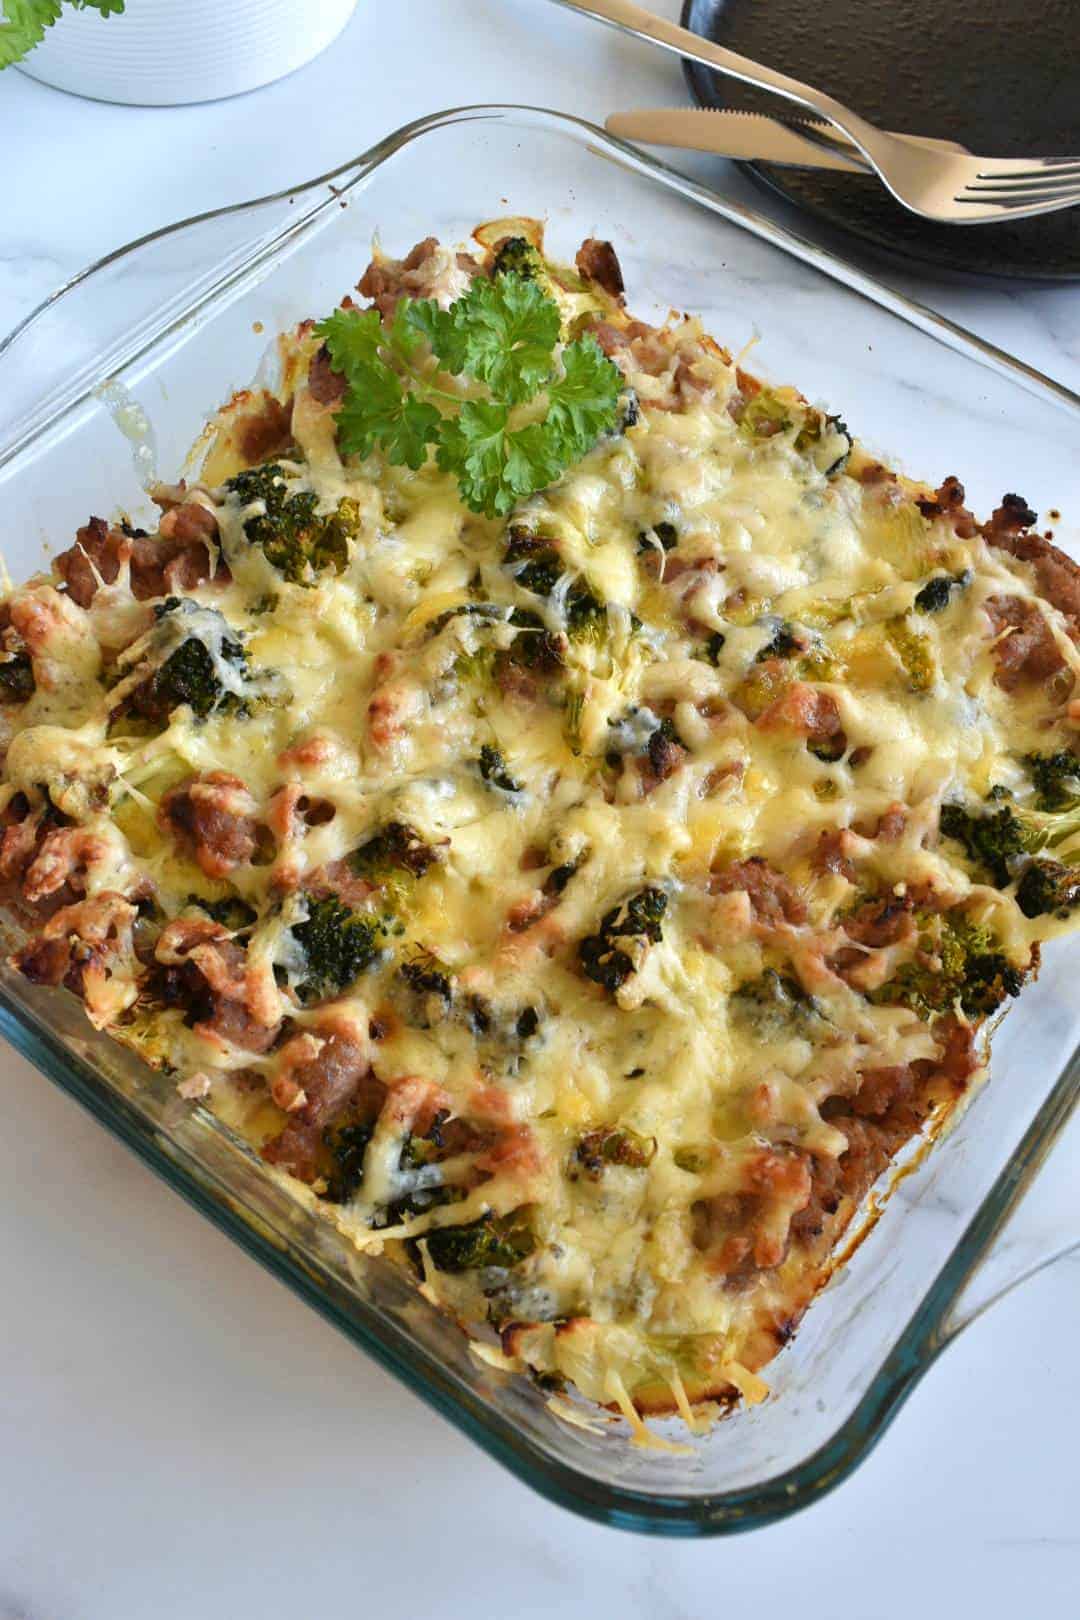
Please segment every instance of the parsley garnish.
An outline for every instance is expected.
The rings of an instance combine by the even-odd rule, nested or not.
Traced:
[[[479,277],[447,311],[430,300],[400,299],[389,327],[375,310],[339,309],[315,329],[327,345],[333,368],[345,377],[347,387],[337,418],[337,442],[344,453],[366,456],[379,447],[390,463],[419,470],[434,445],[438,467],[456,476],[463,501],[473,510],[491,517],[507,515],[521,499],[549,486],[615,424],[623,377],[590,335],[574,340],[556,354],[561,329],[558,306],[533,281],[513,272],[489,280]],[[447,373],[472,380],[466,394],[440,386],[438,379]]]
[[[0,69],[18,61],[45,38],[45,31],[59,20],[62,10],[62,0],[0,0]],[[76,9],[95,9],[104,16],[123,13],[124,7],[123,0],[69,0]]]

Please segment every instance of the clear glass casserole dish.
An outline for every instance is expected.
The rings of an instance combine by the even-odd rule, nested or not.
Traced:
[[[405,128],[339,170],[295,191],[205,216],[136,243],[85,273],[36,312],[0,348],[0,466],[8,565],[17,579],[41,566],[43,544],[64,544],[90,511],[143,514],[146,475],[176,476],[206,415],[272,364],[274,332],[332,308],[365,266],[375,231],[393,254],[428,234],[463,241],[480,220],[514,214],[544,216],[553,255],[569,259],[585,234],[612,238],[623,262],[631,308],[648,318],[674,304],[695,312],[734,353],[756,337],[753,369],[841,412],[866,444],[908,472],[935,481],[957,472],[976,510],[989,511],[1006,488],[1067,516],[1056,538],[1069,545],[1068,517],[1080,511],[1080,399],[825,254],[572,118],[525,108],[470,108],[436,115]],[[990,1256],[994,1240],[1066,1121],[1080,1091],[1080,1012],[1068,990],[1080,956],[1079,941],[1048,952],[1042,974],[998,1033],[990,1082],[931,1154],[912,1155],[884,1208],[871,1207],[872,1239],[852,1251],[790,1345],[767,1371],[773,1395],[758,1409],[740,1409],[677,1454],[639,1448],[622,1422],[569,1425],[533,1385],[478,1361],[461,1333],[390,1264],[363,1257],[270,1179],[259,1160],[207,1112],[179,1101],[173,1084],[88,1027],[78,1003],[0,969],[0,1032],[140,1153],[169,1182],[440,1411],[542,1493],[582,1513],[621,1526],[671,1534],[715,1534],[765,1523],[811,1501],[856,1466],[948,1338],[1003,1287],[1068,1245],[1067,1226],[1040,1249],[1014,1242]]]

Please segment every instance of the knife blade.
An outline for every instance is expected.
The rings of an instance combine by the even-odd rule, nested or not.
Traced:
[[[782,164],[862,173],[868,170],[860,155],[853,150],[851,155],[818,144],[792,127],[762,114],[710,109],[676,109],[650,108],[615,112],[604,121],[606,130],[617,137],[650,144],[709,152],[739,160],[760,160]],[[825,132],[826,126],[814,126],[815,131]],[[829,130],[829,139],[837,133]]]
[[[739,160],[769,161],[781,164],[870,172],[868,166],[843,134],[831,126],[808,119],[783,122],[763,114],[720,109],[686,108],[631,109],[610,115],[605,125],[610,133],[626,139],[711,152]],[[969,149],[958,143],[936,138],[905,135],[905,139],[932,149],[970,156]]]

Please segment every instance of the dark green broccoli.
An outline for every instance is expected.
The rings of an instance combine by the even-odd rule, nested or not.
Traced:
[[[478,762],[478,767],[483,780],[493,787],[509,794],[516,794],[522,792],[522,784],[515,779],[508,770],[505,759],[500,750],[492,745],[486,744],[482,746]]]
[[[668,896],[659,889],[646,887],[603,915],[597,934],[583,938],[579,945],[579,959],[582,970],[587,977],[613,993],[637,970],[644,947],[662,940],[662,920],[668,904]]]
[[[1070,751],[1063,750],[1047,755],[1035,753],[1025,756],[1023,761],[1029,772],[1036,791],[1036,809],[1046,812],[1054,812],[1074,808],[1080,799],[1080,759]]]
[[[730,1004],[733,1015],[749,1024],[765,1039],[773,1039],[791,1033],[793,1027],[799,1032],[808,1034],[821,1025],[822,1017],[813,999],[793,977],[769,968],[756,978],[743,982],[732,995]]]
[[[442,964],[429,952],[420,947],[412,957],[399,965],[398,973],[406,990],[398,990],[394,998],[395,1005],[406,1023],[413,1028],[426,1029],[443,1022],[450,1012],[454,999],[454,988],[450,976],[443,971]]]
[[[565,637],[548,629],[539,615],[530,610],[516,607],[511,612],[510,623],[523,634],[516,635],[511,648],[498,657],[541,674],[553,674],[565,666],[567,645]]]
[[[479,618],[484,620],[497,621],[505,618],[505,610],[498,605],[486,602],[468,602],[459,604],[440,613],[427,626],[427,638],[432,639],[444,629],[454,618],[462,616]]]
[[[639,422],[641,413],[638,395],[634,388],[627,386],[622,389],[619,399],[619,412],[614,431],[617,436],[624,433]]]
[[[957,1002],[968,1017],[990,1016],[1006,998],[1019,995],[1024,975],[996,948],[997,942],[991,931],[961,911],[948,914],[920,914],[917,919],[920,927],[918,954],[904,964],[889,982],[870,993],[869,999],[876,1004],[907,1006],[927,1017],[953,1010]]]
[[[1016,863],[1024,856],[1055,848],[1080,832],[1080,804],[1060,812],[1044,812],[1005,802],[1000,808],[974,813],[957,804],[943,804],[939,820],[940,834],[961,844],[979,874],[985,874],[996,887],[1005,888],[1012,879]]]
[[[326,1177],[326,1190],[321,1196],[326,1202],[341,1204],[350,1202],[361,1184],[363,1177],[365,1152],[374,1132],[374,1123],[361,1122],[329,1127],[323,1132],[323,1142],[329,1153],[333,1167]]]
[[[229,896],[216,900],[209,900],[191,893],[187,900],[188,905],[197,906],[215,921],[234,932],[250,927],[257,919],[258,914],[256,910],[238,896]]]
[[[540,1028],[541,1014],[537,1007],[530,1004],[519,1010],[515,1007],[499,1009],[484,997],[473,994],[465,997],[464,1010],[465,1020],[470,1031],[477,1040],[491,1043],[506,1052],[533,1038]]]
[[[355,539],[360,527],[359,507],[354,500],[345,498],[331,514],[317,514],[318,496],[312,491],[291,488],[289,475],[280,463],[274,462],[239,473],[225,484],[243,508],[257,504],[263,508],[244,519],[243,528],[248,541],[261,548],[270,563],[294,584],[313,585],[319,572],[329,569],[339,573],[347,566],[350,540]]]
[[[400,964],[399,972],[411,989],[424,996],[435,995],[449,1005],[454,995],[449,977],[442,972],[435,957],[426,952],[422,952],[413,958]]]
[[[589,852],[587,848],[571,861],[554,866],[544,881],[543,892],[546,896],[560,896],[564,891],[573,877],[588,859]]]
[[[940,612],[947,608],[950,602],[952,591],[966,587],[970,582],[972,576],[968,570],[955,575],[942,574],[932,577],[917,593],[914,599],[914,609],[926,614],[932,614]]]
[[[599,1180],[608,1167],[621,1166],[636,1169],[645,1168],[652,1162],[657,1150],[656,1137],[645,1137],[629,1128],[620,1126],[606,1126],[585,1134],[576,1145],[571,1162],[571,1174],[581,1171],[592,1180]]]
[[[17,651],[0,659],[0,701],[23,703],[32,696],[35,690],[35,682],[31,658],[27,652]]]
[[[189,599],[170,597],[155,606],[155,626],[118,664],[121,685],[141,666],[154,666],[146,678],[129,685],[114,711],[164,726],[174,709],[186,704],[200,720],[214,713],[249,715],[255,700],[265,700],[272,690],[269,681],[253,681],[244,644],[220,612]]]
[[[437,1270],[454,1273],[491,1268],[511,1269],[532,1253],[537,1244],[527,1209],[520,1209],[503,1216],[489,1214],[470,1224],[458,1227],[438,1227],[426,1234],[425,1241],[429,1258]]]
[[[769,642],[759,650],[755,657],[755,662],[763,662],[769,659],[787,659],[803,653],[807,650],[806,639],[798,634],[789,623],[784,622],[779,624]]]
[[[904,669],[910,689],[918,694],[932,690],[935,678],[935,665],[931,641],[928,636],[914,629],[905,617],[898,617],[887,621],[885,628],[887,639],[893,647]]]
[[[453,1151],[443,1135],[443,1127],[449,1119],[448,1111],[439,1111],[425,1135],[409,1134],[401,1147],[398,1163],[399,1174],[406,1190],[386,1207],[385,1220],[393,1224],[436,1207],[460,1201],[467,1195],[464,1188],[444,1183],[436,1166]]]
[[[506,563],[512,567],[515,581],[536,595],[550,597],[566,570],[556,546],[551,540],[533,535],[519,525],[510,529],[505,556]],[[607,620],[605,607],[582,580],[576,578],[569,586],[564,601],[568,634],[573,639],[596,639],[606,633]],[[516,609],[511,622],[518,622]]]
[[[1080,902],[1080,870],[1056,861],[1036,858],[1025,869],[1018,883],[1016,894],[1017,904],[1024,915],[1031,919],[1045,915],[1051,915],[1064,919]]]
[[[499,246],[495,253],[492,266],[493,275],[515,274],[526,280],[537,280],[547,285],[550,280],[550,273],[544,260],[538,249],[524,237],[507,237]]]
[[[306,1004],[313,1004],[343,992],[364,972],[375,964],[380,956],[379,939],[381,929],[376,919],[359,916],[339,901],[335,895],[311,903],[307,919],[292,928],[292,935],[305,954],[304,976],[298,987],[300,998]]]
[[[439,858],[437,850],[425,841],[415,829],[403,822],[392,821],[350,854],[348,862],[355,873],[375,883],[382,883],[397,873],[405,872],[415,877],[423,876]]]
[[[572,584],[566,598],[567,632],[571,639],[576,641],[583,640],[599,641],[606,636],[608,625],[605,605],[579,580]]]

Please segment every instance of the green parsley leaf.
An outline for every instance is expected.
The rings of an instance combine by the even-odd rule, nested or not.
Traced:
[[[341,373],[350,384],[378,359],[379,349],[383,339],[383,329],[378,310],[373,308],[368,310],[339,309],[315,327],[316,334],[323,339],[329,352],[333,369]]]
[[[46,30],[58,21],[62,12],[62,0],[0,0],[0,69],[17,62],[44,39]],[[95,9],[103,16],[123,13],[125,0],[69,0],[75,9]]]
[[[466,294],[444,311],[432,300],[399,299],[389,326],[375,310],[338,310],[315,328],[347,386],[337,417],[337,439],[342,454],[366,456],[379,448],[390,462],[420,470],[434,445],[439,468],[456,476],[464,503],[489,517],[506,516],[520,500],[553,483],[615,423],[623,377],[591,337],[568,344],[556,361],[561,325],[558,307],[537,282],[507,271],[491,281],[477,276]],[[545,417],[515,428],[512,413],[541,394],[547,394]],[[470,377],[469,392],[451,391],[448,374]],[[478,388],[486,388],[489,397],[476,397]]]
[[[463,500],[474,511],[506,516],[517,500],[513,490],[503,486],[507,447],[508,407],[494,402],[469,401],[464,404],[458,417],[445,423],[437,452],[437,461],[440,469],[456,474]]]
[[[443,310],[434,300],[414,300],[402,299],[398,306],[398,314],[404,309],[405,318],[412,327],[427,340],[432,351],[443,369],[455,376],[464,371],[466,350],[467,332],[458,325],[451,310]]]
[[[364,370],[362,385],[350,390],[337,417],[338,444],[344,453],[366,457],[379,445],[392,465],[405,464],[416,471],[424,464],[428,445],[437,442],[442,419],[437,408],[407,394],[397,373],[378,359]]]
[[[563,376],[547,385],[548,412],[546,425],[556,428],[577,457],[584,455],[602,432],[612,424],[623,385],[621,373],[607,358],[593,337],[586,336],[566,346],[562,354]]]
[[[493,394],[512,406],[535,396],[552,371],[552,352],[560,336],[560,318],[557,305],[543,293],[537,283],[509,273],[489,281],[481,277],[474,278],[468,291],[451,309],[455,333],[462,337],[464,348],[463,369],[489,386]]]

